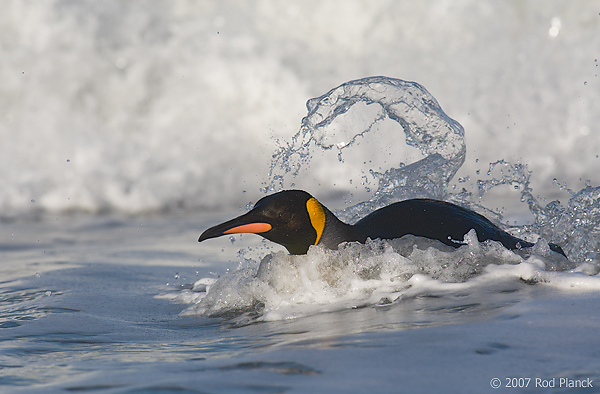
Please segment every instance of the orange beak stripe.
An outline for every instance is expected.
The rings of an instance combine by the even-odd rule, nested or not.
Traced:
[[[241,225],[230,229],[223,232],[222,234],[248,233],[262,233],[271,230],[272,226],[267,223],[251,223],[249,224]]]

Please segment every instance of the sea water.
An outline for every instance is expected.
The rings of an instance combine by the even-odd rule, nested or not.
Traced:
[[[556,203],[540,206],[525,183],[517,185],[536,218],[532,224],[508,228],[515,234],[536,241],[535,247],[515,253],[494,242],[480,243],[472,230],[457,249],[411,235],[395,241],[369,240],[366,244],[344,243],[335,251],[313,245],[305,256],[293,256],[249,235],[196,246],[194,241],[201,230],[232,215],[177,212],[142,216],[50,216],[3,223],[2,344],[2,385],[14,392],[237,392],[338,391],[429,392],[444,391],[448,385],[465,392],[492,390],[498,383],[504,390],[534,388],[538,380],[563,379],[570,381],[600,379],[594,342],[599,317],[594,308],[600,297],[598,253],[599,189],[589,186],[574,195],[564,207]],[[445,114],[421,84],[379,77],[351,81],[308,104],[310,110],[299,133],[306,134],[301,145],[290,144],[275,153],[271,165],[272,175],[265,188],[271,190],[295,179],[321,147],[314,139],[327,133],[308,123],[320,104],[346,106],[343,111],[330,111],[333,117],[348,114],[352,105],[366,101],[400,124],[400,132],[413,133],[430,142],[429,129],[439,134],[431,152],[419,142],[413,142],[426,156],[412,164],[373,174],[380,181],[370,200],[337,211],[339,216],[350,220],[396,198],[436,196],[481,209],[474,194],[449,192],[448,183],[464,159],[463,128]],[[519,167],[504,163],[506,177],[480,183],[479,193],[519,177],[528,180]],[[372,98],[383,89],[401,108],[420,100],[428,105],[399,114]],[[546,240],[561,241],[569,260],[550,251]],[[341,89],[350,93],[334,101],[328,98]],[[345,145],[334,155],[340,160]],[[279,165],[282,159],[292,167]]]
[[[282,19],[270,18],[277,6],[242,9],[183,3],[124,8],[119,3],[51,2],[34,6],[14,1],[1,18],[14,39],[2,42],[8,56],[5,69],[3,135],[2,153],[0,303],[0,392],[200,393],[205,392],[594,392],[600,384],[597,336],[600,294],[600,189],[595,186],[598,166],[593,126],[599,115],[591,105],[598,93],[595,61],[578,48],[571,53],[592,70],[560,73],[559,69],[536,68],[543,87],[526,79],[518,67],[501,67],[481,57],[485,69],[479,85],[441,91],[478,99],[474,117],[456,122],[453,101],[429,93],[447,82],[448,70],[426,85],[390,77],[348,78],[318,89],[302,83],[315,66],[313,58],[287,67],[290,47],[277,53],[272,45],[277,36],[258,22],[272,20],[271,28],[284,32]],[[343,244],[336,252],[314,245],[305,256],[291,256],[281,248],[250,234],[195,243],[202,230],[244,212],[266,193],[293,187],[307,189],[346,222],[353,222],[377,208],[404,198],[431,197],[454,202],[482,213],[513,234],[535,243],[533,248],[512,253],[496,242],[479,243],[474,233],[467,234],[458,250],[410,235],[399,240]],[[530,61],[554,60],[558,65],[568,61],[556,55],[557,47],[571,48],[568,39],[593,48],[598,15],[584,14],[589,6],[547,10],[533,2],[520,8],[473,1],[454,8],[439,2],[430,8],[379,8],[356,2],[346,12],[355,20],[377,20],[376,15],[428,15],[421,26],[432,40],[440,20],[457,17],[456,34],[468,34],[473,12],[517,24],[519,14],[539,29],[541,36],[520,25],[520,49],[545,48]],[[491,124],[506,96],[515,98],[521,120]],[[344,65],[336,47],[356,48],[362,42],[358,36],[333,36],[335,46],[313,47],[315,57],[325,47]],[[486,31],[482,38],[495,39],[494,49],[513,47],[499,24]],[[486,87],[506,71],[524,94]],[[343,25],[343,19],[324,2],[309,13]],[[486,51],[487,44],[441,49],[456,56]],[[409,40],[410,27],[393,40],[416,41],[414,49],[429,54],[429,40]],[[447,62],[454,74],[479,70],[478,63]],[[298,4],[285,9],[284,19],[293,21],[311,8]],[[548,250],[547,242],[560,243],[569,260]],[[286,33],[294,46],[312,30]],[[531,109],[541,101],[555,110],[542,116]],[[540,117],[549,120],[548,127],[527,127]],[[308,99],[306,114],[291,103]],[[33,62],[32,55],[50,55],[48,62]],[[570,20],[588,21],[567,30]],[[588,83],[575,86],[573,80],[583,76]],[[387,35],[374,34],[385,47]],[[553,91],[572,98],[569,104]],[[244,12],[260,17],[248,21]]]

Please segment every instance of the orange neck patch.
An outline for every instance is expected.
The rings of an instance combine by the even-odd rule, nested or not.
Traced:
[[[310,198],[306,204],[306,208],[310,218],[311,224],[315,230],[317,235],[314,245],[318,244],[320,240],[324,230],[325,224],[325,213],[320,203],[314,198]]]

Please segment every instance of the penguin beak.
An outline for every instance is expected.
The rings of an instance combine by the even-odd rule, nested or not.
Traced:
[[[264,222],[255,222],[248,218],[246,214],[210,228],[203,232],[199,237],[198,242],[201,242],[207,239],[214,238],[229,234],[246,233],[263,233],[269,231],[273,227],[269,224]]]

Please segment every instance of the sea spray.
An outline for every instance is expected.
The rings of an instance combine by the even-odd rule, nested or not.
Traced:
[[[307,101],[308,115],[302,119],[300,130],[292,137],[291,142],[281,147],[273,156],[264,192],[278,191],[290,186],[301,171],[308,169],[315,151],[336,149],[339,161],[346,149],[358,144],[375,130],[375,126],[387,119],[400,125],[401,137],[391,141],[384,141],[385,144],[398,144],[402,141],[420,151],[425,157],[414,163],[399,168],[391,166],[381,173],[365,167],[378,181],[377,189],[368,201],[345,209],[338,213],[343,220],[354,221],[376,209],[395,201],[417,196],[444,199],[447,194],[446,187],[465,160],[466,149],[463,126],[446,115],[432,95],[421,84],[385,77],[370,77],[344,83],[321,96]],[[357,125],[347,125],[352,128],[341,131],[330,126],[359,106],[368,117]]]
[[[571,197],[565,206],[557,200],[552,201],[544,205],[535,197],[530,184],[532,174],[524,164],[515,164],[502,160],[489,164],[487,175],[491,175],[496,171],[500,174],[487,179],[478,179],[477,184],[477,198],[479,199],[495,187],[509,185],[520,192],[520,200],[527,205],[534,218],[534,223],[520,226],[504,226],[506,230],[517,236],[529,239],[534,242],[541,238],[557,243],[562,246],[571,261],[582,263],[583,262],[598,261],[600,253],[600,187],[593,187],[589,184],[584,188],[577,192],[567,189]],[[492,215],[501,224],[502,214],[487,209],[475,201],[472,194],[464,193],[460,196],[451,194],[449,199],[453,201],[459,201],[476,209],[482,211],[488,216]]]

